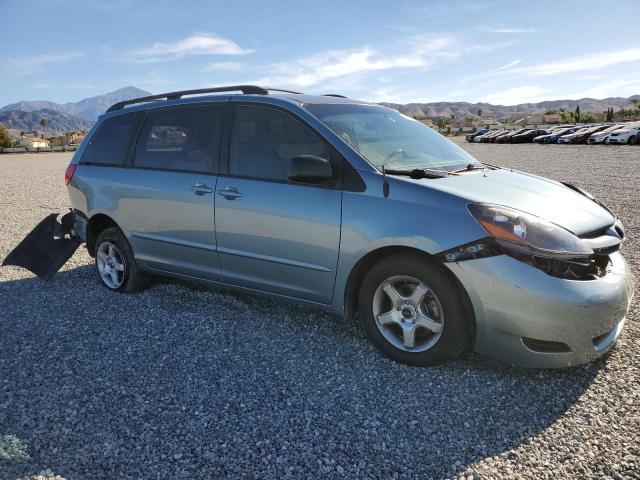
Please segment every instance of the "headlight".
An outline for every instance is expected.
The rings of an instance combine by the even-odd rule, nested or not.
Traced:
[[[535,216],[504,206],[488,204],[470,204],[468,208],[470,212],[483,227],[503,248],[524,254],[553,259],[566,259],[586,257],[595,253],[588,245],[572,233],[559,226]]]

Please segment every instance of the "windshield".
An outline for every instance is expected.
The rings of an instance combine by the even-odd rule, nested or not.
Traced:
[[[323,122],[352,147],[366,160],[376,168],[380,170],[383,164],[387,169],[394,170],[429,169],[456,170],[470,165],[481,165],[475,158],[431,128],[392,109],[380,106],[353,104],[308,104],[304,107]]]

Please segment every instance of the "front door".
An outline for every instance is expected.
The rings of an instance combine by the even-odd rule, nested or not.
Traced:
[[[241,105],[236,107],[233,118],[229,151],[228,172],[218,180],[216,200],[216,230],[222,280],[227,283],[326,304],[331,303],[339,251],[342,193],[337,181],[330,185],[309,185],[290,182],[287,177],[288,161],[293,156],[311,154],[331,158],[330,149],[308,127],[288,113],[267,107]]]
[[[154,110],[148,114],[137,143],[130,173],[130,187],[122,191],[120,198],[120,210],[125,216],[126,225],[130,225],[129,235],[136,259],[157,270],[219,281],[219,265],[216,249],[214,215],[214,195],[217,178],[215,171],[220,142],[223,105],[196,105]]]

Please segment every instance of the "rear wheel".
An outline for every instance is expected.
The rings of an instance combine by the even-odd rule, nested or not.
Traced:
[[[608,137],[604,139],[603,143],[606,145],[608,145],[610,142]]]
[[[132,251],[125,237],[118,228],[107,228],[100,233],[96,241],[96,255],[95,259],[97,271],[102,282],[108,289],[124,293],[128,293],[148,288],[151,283],[151,276],[139,269],[135,262]]]
[[[359,308],[361,324],[370,341],[384,354],[394,360],[411,365],[422,366],[436,365],[459,355],[469,346],[471,339],[472,314],[458,287],[449,274],[440,267],[427,260],[414,255],[398,254],[382,260],[371,269],[362,282],[359,298]]]
[[[637,136],[634,135],[628,139],[628,144],[631,145],[636,145],[638,142]]]

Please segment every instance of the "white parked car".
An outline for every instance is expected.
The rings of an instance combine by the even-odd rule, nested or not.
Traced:
[[[637,144],[640,140],[640,122],[635,122],[630,124],[629,124],[623,128],[615,131],[611,133],[608,139],[608,143],[613,144],[629,144],[633,145]]]
[[[607,142],[608,144],[608,139],[611,133],[617,130],[625,128],[627,126],[624,124],[616,124],[606,129],[596,133],[590,136],[587,143],[590,144],[599,144]]]

